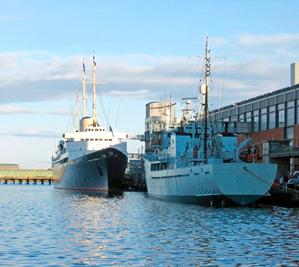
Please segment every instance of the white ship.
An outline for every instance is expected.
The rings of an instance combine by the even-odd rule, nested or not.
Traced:
[[[178,123],[175,117],[175,104],[170,101],[148,103],[147,108],[146,130],[145,134],[146,144],[146,152],[144,157],[146,185],[149,195],[154,197],[201,204],[226,206],[231,205],[247,205],[266,195],[276,177],[277,164],[257,163],[254,159],[252,163],[241,161],[240,153],[249,142],[249,140],[238,146],[236,135],[229,132],[228,123],[217,123],[209,120],[208,111],[208,78],[210,74],[210,57],[207,39],[205,54],[205,73],[204,82],[201,86],[201,102],[200,109],[197,114],[192,115],[191,101],[187,101],[187,105],[183,112],[182,120]]]
[[[122,181],[125,170],[127,166],[127,145],[126,141],[127,135],[124,133],[116,132],[99,125],[96,118],[96,64],[94,56],[93,59],[93,79],[92,83],[93,105],[93,117],[86,116],[86,78],[85,65],[83,61],[83,71],[82,88],[83,94],[82,98],[83,108],[83,116],[80,121],[80,127],[73,132],[63,134],[63,140],[59,141],[58,149],[54,154],[52,158],[52,166],[54,174],[54,178],[55,188],[60,189],[95,192],[113,192],[122,190]]]

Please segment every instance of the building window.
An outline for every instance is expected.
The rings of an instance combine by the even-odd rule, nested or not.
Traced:
[[[232,109],[230,111],[230,115],[235,116],[237,113],[237,108]]]
[[[279,110],[278,113],[278,127],[284,127],[285,125],[285,110]]]
[[[251,122],[252,120],[251,116],[251,112],[247,112],[246,115],[246,122]]]
[[[295,116],[294,112],[294,108],[291,108],[287,109],[287,119],[286,123],[287,121],[287,126],[291,126],[294,125],[294,114]]]
[[[267,108],[262,108],[260,114],[261,112],[261,117],[260,121],[261,121],[260,127],[261,129],[259,130],[263,131],[268,129],[268,125],[267,112]]]
[[[263,108],[267,106],[267,99],[263,99],[265,100],[260,101],[260,106]]]
[[[244,122],[244,114],[239,114],[239,120],[240,122]]]
[[[270,106],[269,108],[269,112],[275,112],[276,111],[276,107],[274,106]]]
[[[274,129],[276,126],[276,114],[275,112],[271,112],[270,114],[269,112],[269,129]]]
[[[259,117],[258,116],[254,116],[253,118],[254,126],[254,131],[259,131]]]
[[[254,102],[253,105],[253,109],[258,109],[259,107],[259,102]]]
[[[275,97],[271,97],[273,98],[269,98],[268,101],[269,105],[275,105]]]
[[[285,104],[283,102],[281,105],[280,103],[277,107],[278,110],[285,109]]]
[[[261,131],[267,130],[267,114],[262,114],[261,117]]]
[[[285,103],[280,103],[282,104],[277,105],[277,109],[278,111],[277,110],[278,123],[278,127],[284,127],[285,125]]]
[[[231,122],[236,122],[237,120],[237,116],[232,116],[230,119]]]
[[[247,111],[250,111],[252,108],[252,104],[247,104],[245,107],[246,112]]]
[[[294,106],[294,101],[291,101],[287,102],[287,108],[295,107]]]

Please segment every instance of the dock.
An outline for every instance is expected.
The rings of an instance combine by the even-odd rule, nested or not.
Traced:
[[[47,184],[51,185],[53,181],[53,174],[52,170],[48,169],[49,170],[35,169],[0,169],[0,183],[3,184],[40,184],[42,185]]]

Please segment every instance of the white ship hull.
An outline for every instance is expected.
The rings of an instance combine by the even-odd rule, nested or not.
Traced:
[[[217,163],[192,166],[194,167],[179,168],[155,171],[151,171],[150,166],[152,162],[145,160],[145,175],[148,193],[149,195],[160,198],[168,198],[183,201],[214,204],[220,201],[221,205],[228,204],[247,205],[266,195],[272,184],[275,178],[277,166],[274,164],[268,164],[260,163],[256,164],[248,163]]]
[[[125,154],[114,148],[108,148],[88,154],[77,159],[57,166],[53,168],[55,188],[59,189],[94,192],[110,192],[121,191],[123,175],[127,165],[127,158]]]

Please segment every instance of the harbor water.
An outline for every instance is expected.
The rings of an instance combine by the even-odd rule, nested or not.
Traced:
[[[274,206],[225,208],[214,208],[167,202],[148,197],[146,193],[134,192],[126,192],[121,195],[108,197],[67,192],[55,189],[51,186],[31,185],[0,185],[1,214],[0,219],[0,266],[299,266],[299,209]]]

